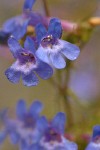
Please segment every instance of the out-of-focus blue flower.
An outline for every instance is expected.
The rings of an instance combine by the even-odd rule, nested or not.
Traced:
[[[35,141],[29,142],[27,142],[26,138],[25,140],[21,140],[20,145],[20,150],[34,150],[32,149],[37,150],[43,150],[43,148],[40,144],[39,146],[39,140],[40,142],[41,138],[43,135],[45,131],[48,126],[48,124],[47,119],[43,116],[39,118],[36,123],[36,128],[37,126],[38,132],[40,134],[37,134],[37,138],[38,136],[37,141],[33,142]]]
[[[3,25],[3,30],[4,32],[14,36],[17,39],[21,39],[25,34],[27,30],[27,27],[28,25],[35,26],[39,23],[47,24],[46,21],[46,19],[44,17],[37,13],[31,11],[33,6],[35,2],[35,0],[25,0],[23,8],[23,13],[20,15],[7,20]]]
[[[23,10],[32,10],[32,8],[36,0],[26,0],[24,1]]]
[[[21,140],[20,146],[20,150],[44,150],[40,145],[36,143],[37,144],[32,144],[30,145],[26,143],[27,142],[23,140],[22,142]],[[45,150],[47,150],[46,148]]]
[[[80,52],[79,48],[75,45],[68,42],[60,39],[62,34],[62,28],[60,20],[56,18],[52,18],[54,19],[51,19],[49,24],[48,31],[46,29],[42,24],[38,24],[36,27],[36,31],[37,39],[39,43],[39,45],[38,49],[36,53],[39,58],[45,62],[49,63],[53,63],[51,64],[56,68],[61,69],[65,67],[66,65],[66,61],[65,63],[64,57],[66,57],[70,60],[75,60],[78,56]]]
[[[100,150],[100,125],[96,125],[95,127],[94,125],[92,138],[90,142],[85,150]]]
[[[53,73],[53,71],[51,67],[47,64],[38,59],[35,54],[35,48],[33,40],[29,37],[27,37],[25,42],[24,44],[24,48],[22,48],[20,44],[18,42],[14,37],[10,37],[8,41],[8,45],[12,53],[16,60],[15,63],[11,64],[13,65],[5,71],[5,74],[9,81],[13,82],[14,83],[18,83],[20,79],[20,76],[22,76],[23,84],[27,86],[35,86],[37,85],[39,81],[38,78],[35,73],[37,73],[39,77],[43,79],[47,79],[51,77]]]
[[[40,113],[43,107],[42,103],[38,101],[33,102],[29,109],[27,109],[26,104],[24,100],[19,100],[16,107],[16,113],[17,117],[16,119],[12,119],[8,117],[5,118],[4,124],[4,128],[0,133],[0,143],[2,143],[6,137],[7,136],[9,136],[10,139],[12,144],[19,144],[19,149],[22,150],[77,150],[77,145],[73,142],[71,142],[64,137],[64,131],[66,118],[64,113],[60,112],[49,122],[48,121],[44,116],[40,116]]]
[[[19,138],[19,136],[16,131],[16,124],[17,122],[13,120],[10,120],[9,122],[8,117],[8,113],[7,109],[3,109],[5,110],[1,111],[0,117],[1,121],[0,119],[2,125],[0,126],[3,126],[3,130],[1,131],[0,132],[0,143],[1,145],[9,133],[9,136],[11,140],[12,143],[15,144],[18,142]]]
[[[0,144],[2,144],[6,137],[6,132],[4,131],[0,131]]]
[[[20,144],[21,142],[24,143],[22,142],[23,140],[25,144],[26,142],[26,145],[30,146],[30,144],[32,144],[36,142],[38,142],[38,141],[40,138],[43,131],[42,126],[40,129],[40,124],[42,124],[44,119],[44,117],[40,117],[40,115],[39,115],[42,110],[43,106],[41,102],[37,101],[33,102],[29,109],[27,109],[26,104],[24,100],[19,100],[16,107],[16,112],[17,118],[15,119],[10,119],[9,117],[5,119],[4,126],[5,127],[3,131],[1,132],[0,133],[0,142],[1,144],[7,135],[9,136],[12,143],[15,144],[19,142]]]
[[[39,150],[39,147],[42,150],[77,150],[77,145],[75,143],[71,142],[66,139],[65,139],[64,135],[64,131],[66,118],[64,113],[59,112],[54,118],[51,122],[49,122],[44,131],[44,133],[37,147],[37,150]],[[35,146],[36,148],[36,145]]]
[[[7,109],[6,108],[2,110],[0,110],[0,127],[3,126],[4,123],[6,118],[7,118]],[[0,144],[2,144],[5,139],[7,134],[5,130],[1,131],[0,132]]]
[[[28,110],[27,109],[26,104],[24,100],[19,100],[17,104],[16,109],[17,118],[23,122],[24,126],[24,127],[28,128],[26,127],[31,128],[29,127],[34,128],[34,124],[37,120],[39,117],[40,112],[42,111],[43,107],[42,103],[38,101],[33,102]]]
[[[30,19],[28,18],[23,14],[22,15],[14,17],[6,21],[3,26],[3,30],[5,33],[9,33],[9,34],[14,36],[15,37],[17,38],[15,39],[19,39],[23,37],[26,32],[28,24]]]
[[[2,110],[0,110],[0,123],[2,123],[5,119],[7,116],[8,109],[6,108]]]

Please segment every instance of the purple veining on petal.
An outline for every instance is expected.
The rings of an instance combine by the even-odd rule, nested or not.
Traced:
[[[36,64],[36,57],[34,56],[35,55],[30,52],[26,50],[24,50],[19,54],[18,58],[21,64],[30,63]]]
[[[54,37],[52,35],[48,35],[44,37],[43,37],[41,41],[42,48],[43,46],[44,48],[48,47],[52,48],[53,45],[57,45],[58,44],[58,40]]]
[[[31,114],[27,113],[27,115],[26,113],[24,118],[23,122],[24,120],[23,127],[24,128],[35,128],[36,122],[36,121]]]
[[[96,136],[92,141],[97,144],[99,144],[100,142],[100,136]]]
[[[45,142],[49,142],[54,141],[61,142],[62,141],[61,136],[61,134],[60,134],[52,128],[48,128],[45,134]]]

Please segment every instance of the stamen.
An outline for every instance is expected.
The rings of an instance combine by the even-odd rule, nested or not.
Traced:
[[[43,39],[43,42],[49,41],[48,42],[52,40],[53,39],[52,35],[49,35]]]
[[[24,60],[26,60],[26,62],[34,62],[35,64],[36,61],[34,55],[30,53],[25,52],[21,52],[21,56],[22,55]]]
[[[24,56],[29,56],[29,54],[25,52],[21,52],[21,55]]]

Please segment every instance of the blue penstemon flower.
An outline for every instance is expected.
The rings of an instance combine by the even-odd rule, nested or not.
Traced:
[[[35,47],[33,41],[30,37],[27,37],[25,42],[24,44],[24,48],[22,47],[21,46],[18,42],[14,37],[10,37],[8,41],[8,45],[13,55],[16,60],[15,63],[11,64],[13,65],[5,71],[5,74],[9,81],[10,81],[14,83],[18,83],[20,79],[20,76],[22,76],[23,84],[27,86],[33,86],[37,85],[39,81],[38,78],[35,73],[37,73],[39,77],[43,79],[47,79],[51,77],[53,73],[53,71],[51,67],[47,64],[38,59],[35,54]]]
[[[40,150],[76,150],[78,149],[76,144],[73,142],[71,142],[64,137],[64,132],[66,117],[65,119],[65,114],[61,112],[59,112],[54,118],[53,120],[48,123],[48,121],[44,120],[45,124],[44,122],[45,126],[44,133],[42,136],[42,137],[37,145],[35,145],[37,144],[33,145],[33,149]]]
[[[8,137],[9,135],[11,142],[11,143],[15,144],[19,142],[20,144],[23,140],[26,144],[27,143],[28,146],[33,143],[38,142],[39,138],[40,140],[41,134],[39,130],[40,129],[38,124],[41,124],[43,119],[44,118],[39,116],[41,115],[39,115],[42,110],[43,106],[41,102],[37,101],[34,101],[28,110],[27,109],[26,104],[24,100],[19,100],[16,107],[16,113],[17,117],[16,119],[12,119],[8,117],[5,118],[4,123],[4,129],[1,133],[0,131],[0,143],[3,142],[7,135]]]
[[[27,142],[27,140],[25,139],[20,141],[20,145],[18,146],[20,146],[20,150],[34,150],[32,149],[37,150],[43,150],[43,147],[40,145],[39,144],[40,141],[42,136],[43,136],[44,133],[46,128],[47,128],[48,124],[47,123],[47,119],[43,116],[39,118],[36,123],[36,128],[37,126],[38,132],[36,133],[35,131],[35,137],[36,135],[37,134],[37,138],[35,139],[38,139],[34,141],[34,138],[31,142]]]
[[[22,15],[14,17],[6,21],[3,25],[3,32],[7,33],[14,36],[15,37],[17,38],[15,39],[21,39],[24,35],[26,32],[28,24],[30,19],[29,18],[25,18],[27,17],[23,14]]]
[[[100,150],[100,125],[95,125],[97,126],[94,126],[93,130],[93,134],[90,142],[85,150]]]
[[[38,24],[36,27],[36,33],[37,39],[39,43],[39,45],[38,49],[36,53],[39,58],[45,62],[50,63],[55,67],[55,68],[60,69],[64,68],[66,65],[66,63],[64,59],[64,56],[68,58],[70,60],[75,60],[78,56],[80,52],[79,48],[75,45],[68,42],[60,39],[62,34],[62,28],[60,20],[56,18],[52,18],[54,19],[51,19],[49,24],[48,31],[46,29],[42,24]]]
[[[16,39],[20,39],[24,36],[27,31],[28,24],[29,26],[33,26],[33,27],[37,25],[39,23],[47,24],[46,21],[46,19],[39,14],[34,12],[32,12],[32,8],[36,0],[25,0],[23,7],[23,13],[21,15],[13,17],[13,18],[7,20],[3,25],[3,32],[7,33],[14,36]]]
[[[75,143],[68,140],[64,137],[64,131],[66,119],[65,114],[61,112],[57,113],[57,114],[49,123],[45,116],[40,116],[40,112],[42,111],[43,106],[41,102],[36,100],[36,101],[33,102],[29,109],[27,109],[26,104],[24,100],[19,100],[16,107],[16,113],[17,117],[15,119],[11,118],[8,117],[8,115],[4,116],[4,124],[3,129],[0,133],[0,142],[1,144],[8,135],[10,139],[12,144],[19,144],[19,149],[22,150],[77,150],[77,146]]]

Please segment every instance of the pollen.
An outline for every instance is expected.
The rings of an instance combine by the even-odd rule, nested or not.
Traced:
[[[43,39],[43,42],[47,42],[45,41],[49,42],[53,39],[52,35],[49,35]]]
[[[34,33],[35,29],[34,31],[34,27],[29,25],[27,28],[27,33]]]
[[[21,55],[25,56],[29,56],[29,54],[24,52],[22,52]]]

